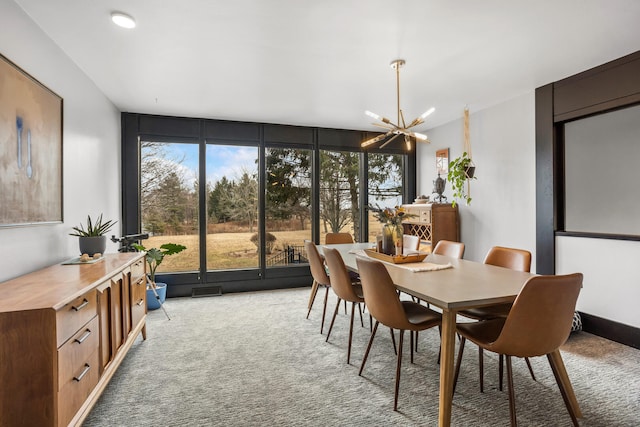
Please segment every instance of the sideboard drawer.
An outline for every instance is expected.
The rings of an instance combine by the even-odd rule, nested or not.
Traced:
[[[134,328],[139,323],[146,313],[146,281],[144,277],[131,284],[131,309],[132,327]]]
[[[131,281],[134,282],[138,281],[139,279],[144,277],[145,273],[145,262],[144,258],[142,258],[131,265]]]
[[[62,346],[58,351],[58,381],[59,389],[61,389],[69,382],[73,381],[73,376],[84,369],[84,364],[95,351],[99,349],[99,319],[96,315],[88,324],[83,327]]]
[[[84,361],[80,365],[71,375],[70,379],[66,383],[61,389],[58,395],[58,426],[67,426],[92,391],[98,383],[99,377],[99,351],[97,349]]]
[[[62,309],[58,310],[56,314],[57,340],[57,347],[59,347],[81,328],[84,325],[97,315],[97,291],[93,289],[82,296],[65,305]]]

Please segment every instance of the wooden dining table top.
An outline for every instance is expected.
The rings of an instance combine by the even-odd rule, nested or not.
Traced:
[[[433,271],[415,272],[403,267],[399,264],[384,263],[397,289],[421,299],[441,308],[455,311],[475,307],[512,302],[518,294],[527,280],[535,275],[533,274],[466,260],[448,257],[431,253],[423,262],[438,264],[452,264],[451,268]],[[358,255],[357,251],[372,248],[372,243],[356,243],[354,244],[320,245],[319,250],[324,246],[338,249],[346,265],[350,270],[357,271],[356,259]]]

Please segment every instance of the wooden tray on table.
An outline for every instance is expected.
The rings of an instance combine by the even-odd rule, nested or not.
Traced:
[[[376,251],[371,249],[364,249],[365,253],[369,256],[383,261],[395,264],[414,263],[421,262],[430,254],[426,253],[419,253],[407,255],[389,255],[382,253]]]

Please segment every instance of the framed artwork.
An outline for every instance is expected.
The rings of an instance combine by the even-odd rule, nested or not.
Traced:
[[[0,227],[62,222],[63,207],[62,140],[62,127],[63,99],[50,90],[5,57],[0,54],[0,148]]]
[[[444,178],[448,174],[449,152],[449,148],[444,148],[446,149],[441,149],[436,151],[436,173],[440,175]]]

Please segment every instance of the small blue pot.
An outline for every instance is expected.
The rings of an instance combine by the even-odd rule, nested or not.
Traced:
[[[161,304],[165,302],[166,296],[166,291],[167,287],[166,283],[156,283],[156,291],[159,297],[160,302],[155,295],[153,289],[146,289],[147,307],[148,310],[155,310],[161,307]]]

